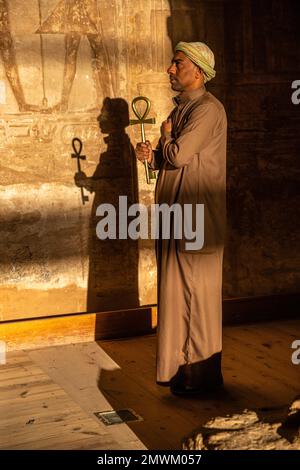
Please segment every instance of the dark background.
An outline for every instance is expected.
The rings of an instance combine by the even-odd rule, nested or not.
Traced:
[[[291,103],[292,81],[300,79],[300,2],[293,0],[226,0],[222,1],[170,0],[172,14],[168,23],[168,32],[174,47],[179,40],[206,42],[215,53],[217,76],[206,87],[224,103],[228,118],[227,191],[228,226],[225,253],[223,291],[226,297],[232,297],[294,292],[299,291],[300,280],[299,241],[299,161],[300,139],[299,135],[300,107]]]

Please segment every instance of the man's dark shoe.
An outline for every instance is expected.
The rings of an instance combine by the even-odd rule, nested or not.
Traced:
[[[209,393],[217,392],[223,388],[223,384],[217,385],[219,386],[209,387],[194,387],[187,385],[182,384],[178,384],[176,385],[172,385],[170,388],[171,392],[175,395],[184,396],[207,395]]]
[[[223,389],[223,380],[222,375],[217,382],[209,384],[204,384],[198,385],[194,384],[190,384],[178,381],[173,381],[170,386],[170,390],[174,395],[187,396],[201,395],[205,395],[209,393],[217,392]]]
[[[223,379],[221,369],[221,351],[204,360],[192,363],[187,363],[180,366],[177,372],[170,381],[171,392],[176,395],[184,395],[189,396],[202,394],[203,395],[219,391],[223,385]]]

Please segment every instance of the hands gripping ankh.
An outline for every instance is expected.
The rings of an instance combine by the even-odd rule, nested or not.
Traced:
[[[136,150],[139,160],[143,161],[145,169],[147,183],[150,184],[150,179],[156,179],[156,174],[148,167],[149,157],[152,153],[152,150],[150,142],[146,140],[144,124],[155,124],[155,118],[147,118],[150,110],[151,104],[149,99],[143,96],[139,96],[134,98],[132,102],[132,108],[135,115],[137,119],[130,119],[130,125],[140,124],[141,128],[141,142],[137,146],[137,150]],[[141,101],[143,101],[146,103],[146,107],[143,113],[138,111],[136,104]]]

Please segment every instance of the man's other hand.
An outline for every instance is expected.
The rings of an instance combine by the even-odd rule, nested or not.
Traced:
[[[151,143],[147,140],[145,143],[141,142],[136,145],[135,151],[137,159],[143,162],[146,160],[149,163],[151,163],[152,157],[152,148]]]

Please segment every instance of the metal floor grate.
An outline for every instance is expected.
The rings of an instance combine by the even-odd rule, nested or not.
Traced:
[[[128,422],[137,421],[142,421],[143,419],[142,417],[137,414],[134,410],[130,409],[123,409],[119,410],[112,410],[101,412],[96,412],[94,413],[96,417],[102,421],[106,426]]]

